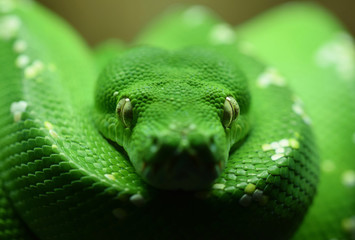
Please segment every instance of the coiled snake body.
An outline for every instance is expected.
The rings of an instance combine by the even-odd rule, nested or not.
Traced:
[[[351,38],[326,12],[314,5],[304,4],[281,7],[234,30],[203,7],[176,10],[162,17],[137,39],[131,50],[107,44],[97,51],[96,58],[68,26],[51,13],[31,1],[1,1],[0,36],[0,239],[283,239],[293,237],[302,239],[355,238],[355,163],[354,49]]]

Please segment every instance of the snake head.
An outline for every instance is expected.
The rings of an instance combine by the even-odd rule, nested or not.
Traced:
[[[245,79],[235,66],[215,53],[205,49],[188,49],[176,51],[169,51],[155,48],[141,47],[130,51],[117,58],[101,75],[96,90],[96,107],[95,115],[96,125],[104,136],[122,146],[127,153],[131,162],[140,176],[147,182],[156,188],[174,190],[178,189],[187,190],[207,189],[221,173],[228,158],[230,148],[247,134],[248,119],[249,97]]]
[[[131,161],[142,178],[155,187],[163,189],[174,189],[193,190],[206,188],[221,174],[224,165],[228,157],[229,148],[223,127],[220,123],[218,114],[210,109],[208,109],[208,104],[197,104],[190,105],[187,101],[185,107],[182,102],[176,104],[176,98],[170,101],[150,103],[140,117],[132,133],[127,149]]]

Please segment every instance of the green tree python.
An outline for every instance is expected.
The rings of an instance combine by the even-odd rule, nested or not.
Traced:
[[[172,10],[151,24],[129,45],[106,43],[93,52],[63,20],[31,1],[0,0],[0,239],[56,239],[351,239],[355,239],[355,59],[353,39],[335,18],[319,6],[307,3],[289,4],[270,11],[234,29],[204,7],[196,6]]]

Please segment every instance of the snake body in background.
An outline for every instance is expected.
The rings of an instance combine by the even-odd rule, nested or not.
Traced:
[[[352,39],[330,14],[313,4],[293,4],[280,7],[233,30],[202,6],[172,11],[153,24],[135,42],[136,47],[125,49],[115,45],[104,45],[94,55],[65,23],[33,2],[1,0],[0,8],[0,239],[288,239],[355,239],[355,80],[354,49]]]

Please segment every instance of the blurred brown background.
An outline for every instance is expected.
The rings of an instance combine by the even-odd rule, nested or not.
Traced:
[[[220,15],[228,22],[233,25],[239,24],[271,7],[291,1],[283,0],[251,0],[247,1],[243,0],[102,0],[98,1],[88,0],[73,0],[69,1],[57,0],[37,0],[63,17],[72,24],[91,45],[94,45],[105,39],[115,37],[129,42],[144,26],[148,22],[171,5],[179,3],[192,4],[202,4],[211,8]],[[355,19],[354,15],[355,7],[355,0],[315,0],[314,2],[321,4],[336,15],[355,36]]]

